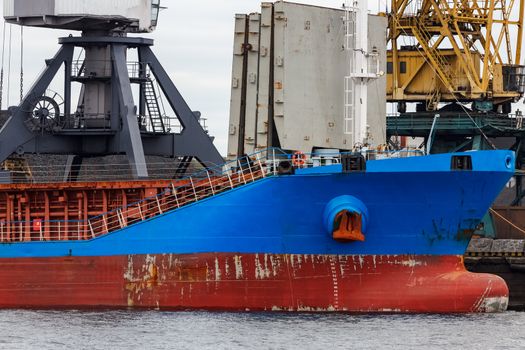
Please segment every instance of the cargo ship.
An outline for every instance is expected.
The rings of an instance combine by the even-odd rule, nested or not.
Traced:
[[[452,313],[505,311],[508,301],[508,288],[499,276],[466,272],[462,256],[474,231],[498,193],[514,174],[515,156],[511,151],[489,151],[406,157],[399,152],[367,151],[363,141],[368,137],[366,103],[351,111],[350,95],[366,100],[367,84],[352,84],[352,80],[378,79],[381,72],[369,73],[361,69],[347,79],[344,123],[349,145],[362,144],[351,151],[302,153],[270,147],[225,162],[213,145],[213,139],[202,125],[204,118],[190,108],[151,50],[153,40],[127,35],[153,31],[160,8],[159,0],[134,0],[120,8],[103,1],[53,1],[33,7],[31,0],[5,0],[4,17],[12,24],[82,31],[82,35],[59,38],[60,48],[18,106],[10,108],[0,134],[0,182],[0,308],[134,309],[258,311]],[[97,168],[86,176],[84,170],[89,159],[108,156],[127,156],[126,174],[118,178],[119,167]],[[15,162],[28,155],[42,156],[49,165],[35,172]],[[367,14],[360,1],[361,11],[347,9],[347,31],[353,18],[366,22]],[[63,67],[65,73],[62,93],[49,91],[51,82]],[[346,48],[363,67],[368,67],[368,51]],[[168,159],[158,176],[153,176],[149,157]],[[72,106],[72,83],[82,84],[76,110]],[[51,154],[64,156],[63,164],[52,167]],[[163,109],[165,104],[176,117],[176,126]]]
[[[2,217],[0,255],[0,308],[132,308],[276,311],[415,312],[490,312],[506,310],[508,290],[504,281],[497,276],[467,272],[463,264],[463,254],[474,230],[501,189],[513,175],[514,154],[505,150],[481,152],[365,161],[359,156],[343,156],[340,164],[302,168],[293,166],[293,159],[273,164],[273,157],[251,157],[249,161],[234,162],[226,173],[208,172],[185,179],[178,186],[171,183],[160,184],[158,194],[99,215],[89,215],[87,220],[57,220],[57,206],[63,215],[78,211],[83,202],[92,209],[97,202],[107,207],[107,191],[102,184],[76,184],[58,191],[56,185],[1,187],[2,197],[7,199],[8,206],[0,211]],[[145,184],[132,183],[124,191],[134,188],[143,194]],[[43,205],[40,212],[30,206]],[[17,213],[25,220],[16,221]]]

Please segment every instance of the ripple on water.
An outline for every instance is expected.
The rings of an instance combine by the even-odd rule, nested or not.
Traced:
[[[247,313],[165,312],[152,312],[115,311],[99,312],[64,311],[19,311],[5,310],[0,312],[0,348],[13,349],[237,349],[253,348],[270,349],[375,349],[391,348],[396,349],[514,349],[522,349],[525,339],[525,313],[510,312],[490,315],[389,315],[291,314]]]

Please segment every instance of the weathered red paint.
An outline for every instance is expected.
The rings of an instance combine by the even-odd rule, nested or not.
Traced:
[[[88,236],[86,226],[83,232],[79,232],[77,225],[65,223],[69,221],[82,220],[109,212],[146,199],[164,192],[173,186],[182,186],[188,181],[156,180],[152,181],[89,182],[73,182],[38,184],[0,184],[0,240],[6,242],[16,241],[55,240],[79,239],[79,236]],[[60,228],[62,234],[58,238],[57,228],[49,224],[50,221],[57,222],[63,222]]]
[[[84,257],[0,259],[0,308],[145,308],[174,309],[306,311],[456,313],[492,311],[501,311],[508,300],[508,290],[504,280],[494,275],[469,273],[465,270],[461,256],[434,257],[428,256],[320,256],[310,255],[226,254],[167,255]]]
[[[198,180],[168,180],[66,183],[0,185],[0,242],[58,241],[75,240],[86,240],[121,229],[136,222],[147,219],[204,198],[265,177],[265,172],[257,165],[247,171],[220,177],[208,177]]]

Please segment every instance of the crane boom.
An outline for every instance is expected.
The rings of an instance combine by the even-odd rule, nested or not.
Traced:
[[[427,110],[434,110],[439,102],[487,102],[494,105],[510,104],[522,98],[525,90],[525,69],[521,61],[525,0],[478,0],[460,1],[438,0],[392,0],[389,18],[389,39],[392,46],[388,61],[388,100],[392,102],[399,101],[426,102]]]

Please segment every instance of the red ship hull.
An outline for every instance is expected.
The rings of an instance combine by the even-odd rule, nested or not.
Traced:
[[[471,273],[465,270],[461,256],[339,256],[244,254],[208,254],[174,255],[166,254],[104,257],[23,258],[0,259],[0,308],[142,308],[180,310],[193,309],[241,311],[327,311],[346,312],[459,313],[504,311],[508,302],[508,289],[503,279],[492,275]]]

